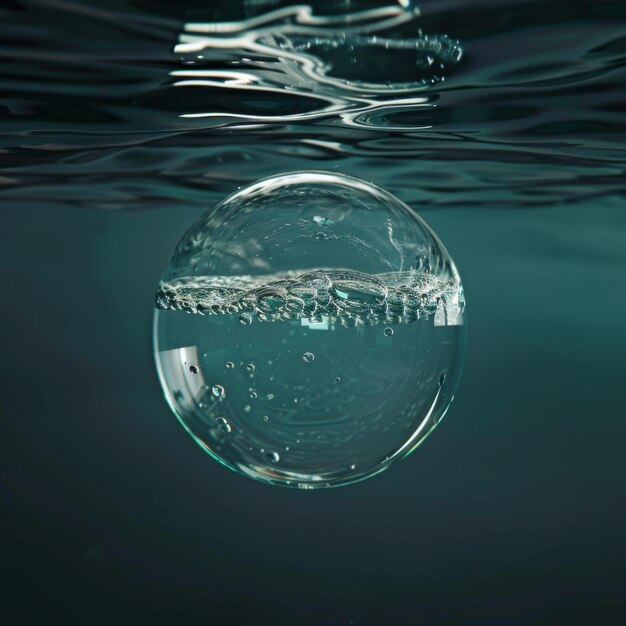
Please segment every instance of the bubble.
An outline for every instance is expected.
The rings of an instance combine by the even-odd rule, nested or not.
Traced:
[[[232,429],[226,418],[221,417],[217,417],[216,420],[217,425],[220,430],[227,433],[230,433]]]
[[[280,459],[280,457],[279,453],[274,451],[271,451],[266,453],[266,457],[269,462],[270,460],[270,463],[275,464],[279,463]]]
[[[313,220],[318,224],[322,225],[326,225],[333,224],[333,221],[329,217],[317,215],[313,217]]]
[[[229,362],[226,363],[226,368],[229,369],[233,369],[234,367],[234,363],[229,361]],[[205,356],[208,356],[206,353]]]
[[[204,214],[184,235],[162,277],[156,294],[155,351],[160,379],[174,412],[194,438],[221,463],[243,475],[276,485],[313,489],[347,484],[376,475],[413,451],[440,421],[453,399],[461,374],[465,342],[465,300],[458,270],[440,241],[414,211],[382,189],[353,178],[325,172],[301,172],[268,178],[235,193]],[[248,376],[229,375],[227,400],[223,385],[213,384],[208,395],[202,380],[217,380],[224,374],[224,354],[230,358],[225,367],[241,363],[249,374],[255,362],[253,389]],[[298,446],[282,459],[275,450],[285,450],[287,445]],[[194,375],[187,363],[194,363],[202,377]],[[403,340],[387,340],[393,332]],[[315,236],[322,229],[327,236],[320,239]]]
[[[246,366],[246,370],[251,373],[254,372],[255,369],[255,365],[252,363],[248,363]]]
[[[214,385],[213,385],[211,390],[214,397],[221,398],[225,397],[225,390],[223,386],[218,384]]]

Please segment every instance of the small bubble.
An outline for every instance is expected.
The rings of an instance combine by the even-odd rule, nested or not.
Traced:
[[[231,369],[235,368],[234,367],[234,363],[230,361],[226,363],[226,368]]]
[[[266,414],[264,417],[263,415],[263,420],[266,421],[270,420],[269,419],[269,418]]]
[[[274,451],[269,451],[266,455],[267,460],[274,464],[276,464],[280,461],[280,457],[278,453]]]
[[[308,363],[311,363],[314,359],[315,358],[313,353],[311,352],[305,352],[303,355],[303,360]]]
[[[219,429],[224,432],[230,433],[232,429],[226,418],[220,417],[216,418],[216,420]]]
[[[244,411],[248,413],[251,411],[251,406],[249,405],[245,405],[244,407]]]
[[[250,314],[246,313],[241,313],[239,317],[239,321],[243,324],[248,325],[252,323],[252,317]]]
[[[248,363],[246,366],[246,370],[249,372],[254,372],[255,368],[255,365],[252,363]]]
[[[446,377],[445,373],[446,372],[442,373],[439,379],[439,385],[442,386],[445,382]]]
[[[350,459],[347,464],[348,469],[351,471],[352,471],[356,470],[357,466],[357,462],[356,459]]]
[[[329,225],[334,224],[332,220],[324,216],[317,216],[317,215],[313,217],[314,222],[321,225]]]
[[[337,376],[336,378],[335,376],[335,383],[337,383],[341,382],[341,377]]]
[[[394,334],[394,330],[392,328],[388,327],[384,329],[384,332],[385,336],[390,336]]]
[[[213,385],[211,390],[213,395],[216,397],[221,398],[225,397],[225,391],[224,387],[218,384],[214,385]]]
[[[322,232],[318,232],[315,234],[315,238],[319,240],[325,239],[326,238],[326,234]]]
[[[270,393],[269,392],[266,396],[266,397],[268,400],[272,400],[274,398],[274,394]]]
[[[258,396],[256,391],[251,391],[249,395],[251,399],[256,399]]]
[[[191,365],[189,368],[190,372],[194,374],[196,374],[198,373],[198,369],[195,365]]]

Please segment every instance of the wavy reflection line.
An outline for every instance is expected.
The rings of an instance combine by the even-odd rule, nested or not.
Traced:
[[[417,28],[417,38],[394,38],[380,33],[411,22],[420,15],[419,10],[390,6],[335,16],[315,16],[310,6],[300,5],[279,9],[240,22],[204,23],[187,23],[175,49],[185,64],[201,66],[171,71],[176,87],[236,90],[240,93],[263,94],[278,98],[297,99],[312,106],[305,112],[268,113],[255,110],[241,112],[213,110],[181,113],[179,117],[210,119],[231,127],[232,122],[242,122],[241,129],[252,123],[273,124],[296,123],[334,117],[341,125],[378,130],[424,130],[431,125],[391,125],[386,122],[386,116],[398,110],[411,110],[436,107],[428,97],[417,93],[446,78],[431,71],[430,66],[443,70],[457,63],[463,54],[459,43],[444,36],[425,36]],[[387,54],[416,52],[415,68],[428,70],[424,76],[393,82],[377,83],[366,80],[341,78],[330,75],[333,63],[320,57],[320,50],[332,51],[346,48],[353,54],[352,61],[356,63],[358,54],[380,48]],[[246,69],[224,69],[224,65],[235,67],[244,64]]]
[[[184,28],[189,32],[221,34],[227,33],[248,32],[290,17],[294,17],[296,22],[292,25],[279,25],[275,28],[287,30],[291,28],[293,32],[302,32],[316,35],[320,34],[319,26],[335,25],[340,26],[348,34],[372,32],[372,25],[367,24],[371,21],[387,18],[375,24],[376,29],[389,28],[400,25],[420,15],[419,9],[415,7],[410,9],[393,6],[382,7],[333,16],[315,16],[310,5],[294,5],[273,10],[261,15],[252,17],[241,21],[212,23],[187,23]],[[334,30],[328,32],[334,35]],[[316,28],[307,28],[312,25]]]

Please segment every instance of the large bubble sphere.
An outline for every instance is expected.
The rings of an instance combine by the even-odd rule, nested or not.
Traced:
[[[158,371],[168,402],[181,423],[204,450],[227,467],[267,483],[302,488],[341,486],[373,476],[414,450],[438,424],[453,398],[461,372],[465,340],[464,296],[459,274],[446,249],[420,217],[390,193],[359,179],[325,172],[298,172],[271,177],[239,190],[203,215],[184,235],[164,273],[156,295],[155,350]]]

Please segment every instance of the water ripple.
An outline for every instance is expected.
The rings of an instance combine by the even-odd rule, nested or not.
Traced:
[[[247,129],[247,124],[307,123],[323,118],[337,121],[341,125],[388,131],[395,127],[407,130],[429,128],[423,124],[390,124],[386,118],[399,110],[410,111],[433,106],[433,102],[422,92],[429,87],[443,81],[447,72],[460,61],[463,52],[460,43],[445,36],[426,36],[416,26],[419,10],[390,6],[336,16],[317,16],[309,6],[301,5],[279,9],[239,22],[213,23],[187,23],[175,51],[184,63],[194,68],[171,71],[175,87],[233,90],[245,105],[246,112],[204,110],[182,113],[181,117],[215,120],[216,125],[230,124],[231,128]],[[293,109],[295,100],[302,100],[302,110],[285,113],[283,100]],[[400,25],[413,31],[413,37],[401,37],[395,34]]]
[[[525,207],[626,195],[626,121],[623,104],[626,94],[626,4],[602,0],[581,6],[561,0],[475,0],[423,0],[423,11],[375,0],[316,2],[314,10],[304,5],[277,9],[282,0],[204,3],[192,17],[187,8],[150,0],[116,0],[114,8],[93,8],[84,0],[15,0],[0,19],[0,202],[10,205],[35,203],[123,211],[185,203],[204,207],[238,186],[284,170],[333,168],[377,182],[423,210],[445,207]]]

